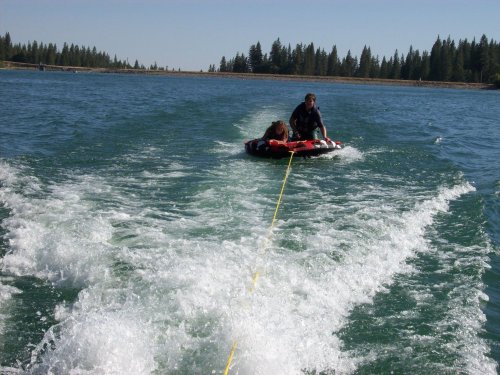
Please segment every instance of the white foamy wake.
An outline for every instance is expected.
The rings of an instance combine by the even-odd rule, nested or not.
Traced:
[[[337,150],[333,152],[324,154],[319,156],[319,158],[328,159],[337,159],[340,161],[341,165],[364,160],[363,159],[363,153],[354,147],[349,145],[345,145],[342,149]]]
[[[106,242],[111,237],[111,228],[108,221],[94,214],[91,207],[81,200],[79,193],[72,188],[54,186],[50,192],[50,200],[42,197],[27,198],[7,188],[3,189],[2,200],[8,208],[12,209],[13,215],[4,220],[4,226],[9,229],[7,237],[10,251],[2,259],[2,268],[4,272],[20,275],[31,275],[48,280],[56,284],[68,284],[76,286],[88,285],[95,280],[99,280],[107,271],[106,257],[109,247]]]
[[[55,316],[59,323],[51,328],[33,352],[31,373],[149,374],[154,373],[199,374],[220,373],[224,366],[233,340],[239,341],[231,374],[249,375],[267,374],[300,375],[303,369],[351,374],[362,359],[345,352],[336,332],[347,324],[350,310],[361,303],[368,302],[400,273],[412,271],[405,261],[428,248],[424,235],[438,213],[448,211],[449,202],[475,189],[467,183],[443,189],[434,197],[424,199],[412,209],[403,213],[388,204],[370,204],[369,192],[354,193],[347,206],[340,205],[326,196],[321,217],[315,212],[277,222],[269,247],[263,253],[256,248],[265,235],[270,220],[262,214],[277,198],[266,190],[282,181],[282,171],[270,181],[249,184],[244,181],[256,181],[264,168],[273,168],[272,164],[245,169],[245,161],[238,160],[211,172],[212,181],[198,190],[193,200],[178,211],[174,203],[171,216],[154,207],[145,207],[141,197],[118,188],[129,184],[147,188],[163,178],[167,180],[183,178],[178,165],[161,171],[161,176],[152,171],[123,181],[86,176],[46,188],[46,195],[40,195],[37,180],[28,179],[23,186],[32,186],[32,193],[27,195],[16,192],[21,183],[14,170],[4,166],[5,183],[0,190],[2,202],[13,211],[3,225],[7,228],[11,252],[3,259],[2,270],[17,275],[28,274],[47,279],[60,286],[76,286],[82,289],[76,302],[56,306]],[[262,271],[254,293],[247,292],[255,269]],[[291,189],[301,190],[304,179],[293,178]],[[359,153],[347,150],[347,160],[359,160]],[[291,250],[286,243],[290,237],[298,247],[297,251]]]
[[[121,307],[115,311],[110,310],[106,311],[84,309],[80,311],[78,307],[59,324],[49,329],[41,343],[33,350],[31,373],[38,374],[56,373],[73,374],[150,374],[155,370],[154,349],[154,342],[150,341],[152,336],[148,330],[147,318],[135,313],[131,313]],[[87,300],[81,296],[78,305]]]
[[[402,215],[391,211],[390,207],[366,207],[366,197],[357,197],[362,204],[356,214],[344,215],[341,207],[330,207],[333,212],[352,222],[352,231],[339,231],[335,225],[317,223],[321,226],[314,234],[308,235],[297,229],[290,236],[303,239],[307,244],[307,250],[293,254],[281,248],[267,255],[266,276],[259,279],[261,284],[251,298],[251,305],[242,302],[242,308],[233,311],[234,335],[242,342],[235,366],[238,374],[300,374],[302,369],[351,373],[361,359],[351,358],[349,354],[342,351],[341,343],[335,333],[347,323],[349,313],[354,306],[371,301],[375,294],[383,290],[397,274],[412,271],[405,261],[422,251],[428,250],[424,234],[427,226],[431,225],[436,214],[447,210],[449,202],[475,189],[469,183],[441,190],[438,196],[420,203],[412,210]],[[329,222],[328,210],[322,220]]]
[[[288,123],[288,115],[285,108],[269,105],[271,106],[266,106],[246,116],[239,122],[233,125],[239,129],[245,140],[249,140],[261,137],[265,132],[266,128],[270,126],[273,121],[282,120]]]

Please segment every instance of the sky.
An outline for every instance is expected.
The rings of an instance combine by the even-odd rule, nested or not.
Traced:
[[[443,40],[449,37],[457,43],[462,39],[479,41],[483,33],[491,40],[500,41],[500,0],[319,0],[313,1],[295,0],[50,0],[0,0],[0,36],[9,31],[13,44],[33,42],[55,43],[61,52],[64,43],[94,48],[133,65],[137,61],[147,67],[154,64],[171,69],[187,71],[207,71],[211,64],[218,68],[223,55],[228,61],[238,53],[247,56],[250,46],[260,42],[263,53],[269,54],[273,42],[279,38],[282,44],[294,48],[298,44],[313,45],[330,53],[335,44],[340,58],[344,58],[349,50],[353,56],[360,56],[364,46],[370,47],[373,56],[391,58],[397,49],[399,55],[406,55],[410,47],[421,52],[430,50],[439,35]]]

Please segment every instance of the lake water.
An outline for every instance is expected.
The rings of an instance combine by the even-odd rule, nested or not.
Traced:
[[[233,341],[238,343],[228,374],[250,375],[353,374],[497,374],[500,357],[500,92],[464,90],[214,78],[0,71],[0,372],[11,374],[223,374]],[[273,120],[286,120],[307,92],[315,92],[331,138],[345,142],[343,150],[317,158],[294,158],[274,225],[270,227],[289,160],[258,159],[244,153],[243,141],[261,136]],[[253,273],[261,274],[251,292]]]

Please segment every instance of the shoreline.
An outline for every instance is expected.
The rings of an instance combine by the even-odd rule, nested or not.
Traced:
[[[379,85],[424,87],[464,89],[487,90],[496,90],[494,84],[475,83],[410,80],[404,80],[373,78],[347,77],[335,76],[313,76],[291,75],[248,73],[216,72],[175,71],[140,69],[127,69],[95,68],[32,64],[7,61],[2,61],[0,64],[0,70],[32,70],[55,71],[96,73],[119,74],[135,74],[196,77],[210,77],[244,79],[265,80],[275,80],[309,82],[341,83]]]

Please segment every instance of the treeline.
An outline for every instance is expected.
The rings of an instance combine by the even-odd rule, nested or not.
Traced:
[[[52,43],[46,44],[35,41],[24,44],[13,44],[9,33],[7,32],[4,37],[0,36],[0,61],[4,60],[9,61],[23,63],[52,65],[93,68],[135,69],[145,69],[136,59],[133,67],[126,61],[118,60],[116,54],[112,60],[107,53],[101,51],[97,51],[96,47],[93,48],[64,43],[62,50],[60,52],[56,45]]]
[[[290,45],[284,47],[279,38],[273,43],[269,54],[264,54],[259,41],[249,48],[248,56],[242,53],[237,53],[235,57],[228,60],[223,56],[217,71],[225,72],[326,76],[356,77],[367,78],[443,81],[478,83],[495,83],[500,86],[500,44],[493,40],[489,40],[484,34],[478,42],[474,41],[460,40],[457,45],[449,36],[445,41],[438,36],[430,52],[415,50],[410,46],[406,56],[395,51],[394,55],[390,58],[374,56],[369,47],[365,46],[362,51],[360,57],[353,56],[350,49],[345,57],[339,57],[336,46],[328,53],[323,49],[316,48],[312,42],[308,45],[298,44],[292,49]],[[216,71],[216,66],[212,65],[208,71]]]
[[[223,56],[217,69],[214,64],[209,67],[208,72],[219,72],[330,76],[433,81],[444,81],[474,83],[493,83],[500,89],[500,44],[483,35],[478,43],[474,38],[470,43],[466,38],[456,43],[448,37],[445,41],[438,36],[430,52],[415,50],[411,45],[406,55],[400,53],[396,50],[393,56],[387,58],[372,54],[370,47],[364,47],[359,58],[348,51],[346,56],[341,58],[335,45],[328,54],[323,48],[315,48],[314,44],[298,44],[292,49],[290,45],[284,47],[279,38],[273,42],[269,54],[263,54],[260,42],[249,47],[248,56],[238,52],[235,57],[228,60]],[[115,54],[113,59],[106,53],[93,48],[64,43],[61,52],[54,43],[45,44],[35,41],[24,44],[13,44],[9,32],[0,37],[0,61],[4,60],[23,63],[93,68],[129,69],[147,69],[136,60],[133,66],[127,61],[118,60]],[[147,68],[153,70],[168,70],[168,68],[158,67],[156,63]]]

